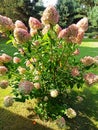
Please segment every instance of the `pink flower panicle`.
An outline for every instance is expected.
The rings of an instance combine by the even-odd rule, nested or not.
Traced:
[[[44,10],[41,20],[43,25],[49,24],[56,25],[54,24],[58,23],[59,17],[59,15],[55,7],[50,5],[51,6],[49,6]]]
[[[17,44],[21,43],[25,43],[29,41],[31,37],[27,30],[20,28],[15,28],[14,31],[14,36],[17,43]]]
[[[79,73],[78,67],[74,67],[73,69],[72,67],[71,74],[73,77],[79,76],[80,72]]]
[[[11,31],[14,30],[14,24],[11,19],[5,16],[0,15],[0,32],[2,33],[7,31]]]
[[[1,81],[0,82],[0,87],[3,89],[7,88],[9,84],[7,80],[3,80]]]
[[[81,44],[82,40],[84,36],[84,31],[80,29],[79,28],[77,36],[75,40],[76,40],[75,43]]]
[[[8,70],[5,66],[0,66],[0,75],[4,75]]]
[[[3,63],[7,63],[11,61],[12,59],[12,57],[4,53],[3,52],[2,57]]]
[[[73,55],[79,55],[80,54],[80,50],[78,49],[76,49],[73,53]]]
[[[89,56],[85,56],[85,57],[81,59],[81,61],[84,65],[85,66],[89,66],[95,63],[95,61],[93,57]]]
[[[68,36],[68,32],[67,29],[63,29],[59,32],[58,37],[59,38],[63,38],[63,39],[67,37]]]
[[[4,99],[4,105],[5,107],[9,107],[13,105],[14,101],[13,97],[9,96],[6,96]]]
[[[33,83],[32,83],[29,81],[21,81],[19,84],[19,92],[23,94],[29,94],[32,90],[34,86]]]
[[[58,35],[58,38],[62,38],[66,40],[67,44],[68,42],[71,43],[76,43],[81,44],[82,40],[84,36],[84,34],[88,27],[88,19],[86,18],[84,18],[80,20],[77,24],[73,24],[71,25],[67,28],[60,31]]]
[[[29,20],[29,25],[31,29],[37,30],[42,28],[42,26],[41,22],[37,19],[33,17],[30,17]]]
[[[16,57],[13,58],[13,63],[17,64],[20,63],[21,59],[20,61],[20,58]]]
[[[88,85],[92,85],[94,83],[98,82],[98,76],[92,73],[88,73],[84,75],[84,79],[85,81]]]
[[[20,28],[24,29],[28,31],[28,29],[22,21],[18,20],[16,20],[15,24],[15,28]]]
[[[88,27],[88,18],[85,17],[83,18],[79,21],[77,22],[76,26],[80,29],[84,31],[84,32],[87,31]]]

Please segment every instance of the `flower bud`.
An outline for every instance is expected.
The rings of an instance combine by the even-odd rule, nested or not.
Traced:
[[[19,84],[19,92],[23,94],[29,94],[32,90],[34,86],[33,83],[32,83],[29,81],[21,81]]]
[[[18,50],[22,56],[23,55],[24,55],[25,52],[24,52],[23,48],[19,48],[19,50]]]
[[[77,96],[77,100],[80,102],[84,101],[82,100],[84,99],[80,96]]]
[[[40,89],[40,83],[36,83],[38,82],[34,83],[34,87],[37,89]]]
[[[6,89],[7,88],[9,84],[7,80],[2,80],[4,81],[0,81],[0,86],[2,89]]]
[[[70,108],[68,108],[66,112],[66,115],[67,117],[72,119],[72,118],[76,117],[77,114],[76,113],[74,109]]]
[[[42,25],[39,20],[33,17],[30,17],[29,20],[29,24],[30,28],[34,29],[35,30],[41,29],[42,27]]]
[[[44,98],[44,101],[48,101],[48,97],[46,95]]]
[[[80,50],[78,49],[76,49],[73,53],[73,55],[79,55],[80,54]]]
[[[37,46],[41,43],[39,41],[35,41],[32,43],[34,46]]]
[[[16,20],[15,24],[15,28],[20,28],[24,29],[28,31],[27,27],[25,25],[22,21],[18,20]]]
[[[21,58],[15,57],[14,56],[13,61],[15,64],[20,63],[21,60],[19,59]]]
[[[50,93],[51,97],[56,98],[58,96],[58,92],[55,88],[53,91],[52,89]]]
[[[4,106],[7,107],[12,106],[14,102],[13,97],[7,96],[4,98]]]
[[[77,67],[74,67],[73,69],[72,67],[71,74],[73,77],[79,76],[80,72],[79,74],[79,71]]]
[[[50,5],[51,6],[49,6],[44,10],[41,20],[43,25],[50,24],[55,25],[58,21],[59,19],[59,15],[55,7]]]
[[[18,67],[19,74],[24,74],[26,71],[26,69],[21,67]]]
[[[26,63],[26,67],[30,67],[30,65],[32,65],[29,59],[28,61],[27,59]]]

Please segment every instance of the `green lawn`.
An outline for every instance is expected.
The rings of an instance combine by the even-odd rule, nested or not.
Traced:
[[[68,102],[70,106],[71,107],[75,109],[77,113],[77,117],[73,119],[67,119],[65,116],[66,124],[65,128],[62,128],[62,129],[57,126],[55,122],[50,121],[46,122],[47,121],[42,121],[37,117],[33,111],[34,101],[27,101],[24,103],[15,102],[13,106],[8,108],[5,108],[3,105],[3,100],[4,96],[9,95],[10,95],[11,88],[9,87],[5,90],[0,89],[0,130],[97,130],[98,128],[98,85],[95,85],[91,87],[84,86],[82,89],[77,90],[75,87],[70,94],[70,95],[66,102]],[[83,44],[80,46],[80,50],[81,52],[79,58],[80,58],[86,55],[97,56],[98,54],[98,42],[97,40],[93,42],[93,40],[84,40]],[[13,47],[9,45],[5,45],[4,43],[5,41],[1,39],[0,42],[0,54],[3,50],[8,54],[13,55],[14,51],[15,51]],[[83,101],[78,101],[76,97],[80,95],[83,99]],[[98,74],[98,70],[96,69],[97,70],[92,70]],[[36,123],[34,122],[35,120],[36,122]]]

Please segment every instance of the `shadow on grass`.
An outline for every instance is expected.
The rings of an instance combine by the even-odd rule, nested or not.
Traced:
[[[37,123],[35,124],[34,125],[32,121],[21,116],[13,113],[3,108],[0,108],[0,130],[52,130],[52,129]]]
[[[73,119],[66,119],[67,121],[67,125],[70,126],[70,130],[98,130],[98,121],[97,123],[98,119],[98,89],[96,89],[93,93],[90,89],[89,91],[89,88],[85,88],[83,92],[79,95],[82,96],[84,100],[81,102],[77,101],[77,98],[76,98],[78,95],[79,94],[75,91],[73,91],[71,95],[72,95],[69,100],[70,104],[70,108],[71,107],[76,110],[77,114],[77,117]],[[92,120],[92,118],[94,120],[94,124]]]

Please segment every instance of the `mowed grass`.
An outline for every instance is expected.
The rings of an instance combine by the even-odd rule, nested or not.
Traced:
[[[68,119],[65,117],[66,124],[64,128],[61,128],[56,125],[55,121],[43,121],[38,118],[33,111],[33,108],[35,104],[35,100],[26,101],[25,103],[15,102],[13,106],[8,108],[5,108],[3,105],[3,100],[6,95],[11,95],[11,89],[9,86],[8,88],[4,90],[0,88],[0,130],[97,130],[98,128],[98,85],[95,85],[91,87],[85,86],[79,90],[76,88],[75,87],[69,95],[69,98],[65,101],[68,102],[69,106],[76,110],[77,114],[77,117],[73,119]],[[77,58],[81,58],[85,56],[85,55],[96,56],[98,55],[98,42],[96,39],[95,41],[87,39],[89,40],[84,40],[83,44],[80,47],[80,56]],[[4,44],[6,40],[2,39],[0,41],[0,53],[5,52],[10,55],[13,55],[16,50],[10,45],[8,45]],[[77,100],[77,96],[81,96],[83,99],[83,101],[81,101]],[[98,70],[96,69],[95,68],[94,72],[98,74]]]

